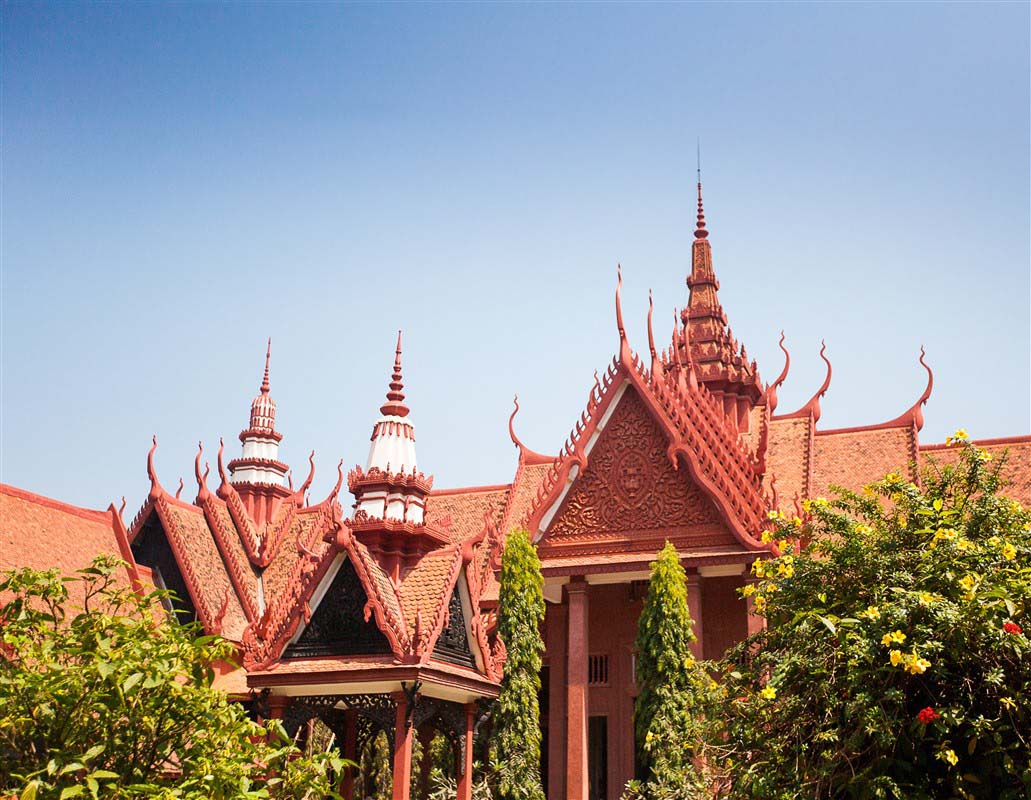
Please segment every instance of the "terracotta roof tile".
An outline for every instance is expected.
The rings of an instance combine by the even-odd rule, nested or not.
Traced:
[[[96,555],[107,553],[122,558],[111,513],[77,507],[4,484],[0,484],[0,571],[24,567],[39,569],[55,568],[65,575],[88,566]],[[72,596],[73,603],[81,603],[82,598]]]
[[[830,485],[838,485],[856,491],[861,490],[863,486],[893,471],[909,474],[908,464],[916,457],[913,448],[913,429],[909,427],[900,427],[834,432],[817,435],[814,440],[813,474],[811,496],[828,496]]]
[[[450,578],[456,557],[460,557],[460,553],[452,548],[445,551],[424,556],[413,569],[402,578],[400,592],[406,623],[410,634],[414,631],[417,612],[421,609],[422,621],[425,630],[432,624],[442,604],[446,605],[450,597]]]
[[[770,426],[766,459],[767,468],[765,486],[769,492],[769,479],[771,475],[776,477],[776,487],[781,508],[790,507],[792,499],[796,493],[802,498],[806,498],[809,487],[809,464],[812,422],[809,417],[772,420]]]
[[[551,465],[550,463],[529,465],[531,464],[520,463],[512,485],[508,507],[505,514],[502,535],[506,535],[521,523],[531,510],[538,491],[543,484]]]
[[[426,515],[428,520],[438,520],[450,517],[451,525],[447,532],[452,542],[464,541],[481,533],[484,527],[485,516],[489,517],[493,524],[500,525],[508,502],[511,484],[502,486],[476,487],[438,491],[432,492],[427,501]]]

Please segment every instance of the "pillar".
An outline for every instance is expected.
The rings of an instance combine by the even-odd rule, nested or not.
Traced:
[[[567,692],[566,799],[571,800],[588,800],[589,787],[588,758],[588,607],[587,583],[584,576],[573,576],[566,588],[568,599]]]
[[[548,758],[548,796],[556,799],[564,797],[565,788],[566,720],[567,685],[566,681],[568,622],[568,603],[563,597],[563,603],[547,605],[546,618],[546,638],[545,649],[549,659],[549,679]]]
[[[344,758],[358,764],[360,756],[357,751],[357,712],[353,709],[346,709],[344,713],[344,728],[342,740],[340,744],[341,753]],[[340,794],[346,800],[352,800],[354,796],[354,789],[357,767],[349,767],[344,770],[340,786]]]
[[[692,653],[696,660],[704,659],[703,617],[702,610],[702,578],[696,571],[687,575],[688,608],[694,624],[693,631],[697,641],[690,645]]]
[[[411,762],[414,734],[408,719],[409,702],[407,695],[404,691],[393,693],[392,697],[396,703],[395,741],[393,771],[393,800],[410,800]]]
[[[475,703],[469,703],[464,706],[465,717],[464,748],[463,763],[459,764],[457,787],[457,800],[471,800],[472,796],[473,768],[473,752],[475,723],[477,707]]]
[[[275,695],[271,695],[267,698],[266,703],[268,710],[268,718],[282,720],[286,709],[290,702],[289,696]]]

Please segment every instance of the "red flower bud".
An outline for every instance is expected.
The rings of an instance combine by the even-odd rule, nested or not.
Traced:
[[[1023,633],[1021,626],[1011,621],[1007,621],[1003,626],[1003,631],[1007,633],[1012,634],[1018,635]]]

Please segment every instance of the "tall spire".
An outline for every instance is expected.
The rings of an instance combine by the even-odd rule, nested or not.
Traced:
[[[706,228],[702,197],[702,188],[700,164],[700,140],[699,138],[697,161],[697,223],[694,235],[696,239],[705,239],[708,235]]]
[[[401,357],[402,353],[402,331],[399,329],[392,375],[389,385],[389,390],[386,395],[387,402],[379,409],[384,416],[406,417],[410,412],[409,408],[404,404]]]
[[[268,338],[263,377],[258,393],[251,402],[249,427],[238,435],[242,445],[241,457],[228,463],[231,483],[270,484],[284,487],[288,466],[278,461],[278,448],[283,436],[275,428],[276,404],[270,393],[270,368],[271,338]]]

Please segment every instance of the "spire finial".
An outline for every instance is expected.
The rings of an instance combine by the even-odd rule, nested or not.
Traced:
[[[404,403],[405,396],[403,392],[402,367],[402,331],[398,330],[398,334],[393,371],[389,385],[389,390],[386,395],[387,401],[380,409],[382,414],[386,416],[396,416],[403,417],[408,415],[409,409]]]
[[[694,235],[696,239],[705,239],[708,235],[706,228],[702,197],[702,188],[700,164],[700,137],[698,142],[697,165],[697,194],[698,198],[697,223],[696,230]]]
[[[271,337],[269,337],[267,345],[266,358],[263,379],[261,386],[261,393],[266,395],[270,392],[269,374],[271,343]]]

